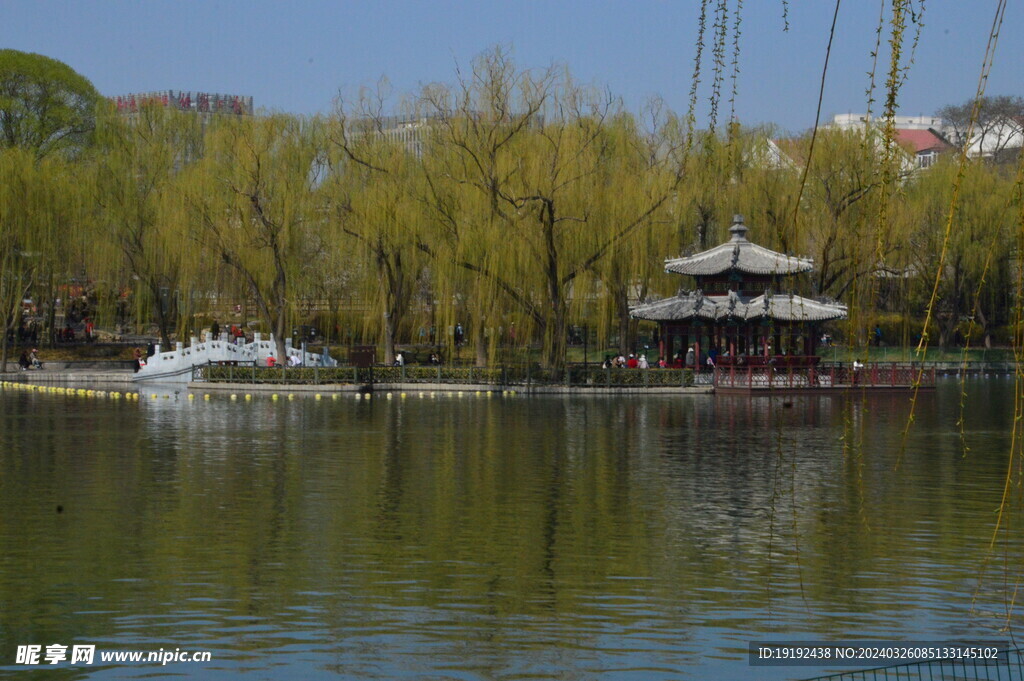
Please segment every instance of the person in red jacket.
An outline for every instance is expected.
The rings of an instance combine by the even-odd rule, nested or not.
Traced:
[[[634,354],[630,354],[626,364],[627,368],[633,369],[638,367],[638,361]]]

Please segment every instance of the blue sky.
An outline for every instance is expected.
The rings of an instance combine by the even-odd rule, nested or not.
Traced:
[[[535,0],[382,2],[182,1],[96,1],[0,0],[0,46],[41,53],[62,60],[92,80],[102,94],[174,89],[252,95],[258,108],[307,114],[329,111],[339,90],[350,93],[387,75],[396,93],[413,92],[423,83],[452,80],[456,63],[465,68],[474,56],[498,44],[509,47],[518,65],[531,68],[565,63],[578,80],[607,87],[635,111],[652,95],[660,95],[673,110],[686,110],[696,39],[697,0],[565,2]],[[789,0],[789,32],[783,32],[783,0],[744,0],[737,114],[743,124],[770,122],[795,133],[813,125],[818,85],[834,4],[829,0]],[[931,114],[946,103],[962,103],[974,94],[996,0],[914,0],[915,10],[924,4],[924,29],[912,71],[901,97],[901,115]],[[846,0],[842,3],[822,115],[865,111],[865,89],[879,11],[879,0]],[[1022,71],[1024,12],[1019,3],[1010,3],[987,93],[1024,95]]]

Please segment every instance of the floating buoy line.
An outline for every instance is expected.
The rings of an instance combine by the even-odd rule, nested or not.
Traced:
[[[139,401],[145,399],[150,401],[165,400],[179,397],[178,393],[143,393],[131,391],[109,391],[93,389],[43,385],[16,381],[1,381],[0,388],[7,390],[90,398],[100,398],[119,400]],[[445,397],[464,398],[464,392],[459,391],[449,392],[417,392],[418,399]],[[351,392],[349,393],[333,393],[328,397],[335,402],[343,396],[351,395],[356,401],[371,401],[373,393]],[[249,393],[242,394],[230,393],[223,396],[229,401],[235,402],[241,400],[248,402],[256,401],[257,395]],[[297,396],[293,393],[284,394],[272,393],[268,397],[272,401],[283,399],[293,401]],[[476,398],[491,398],[497,391],[476,391],[472,393],[465,393]],[[501,390],[501,396],[510,397],[517,395],[515,390]],[[203,401],[212,401],[214,393],[201,393]],[[322,393],[308,395],[312,399],[319,401],[326,398]],[[192,401],[197,400],[197,392],[187,392],[187,400]],[[402,401],[409,397],[404,391],[397,395]],[[392,400],[394,395],[390,391],[384,395],[387,400]]]

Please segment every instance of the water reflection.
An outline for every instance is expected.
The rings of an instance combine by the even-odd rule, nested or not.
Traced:
[[[183,393],[133,403],[20,393],[0,394],[0,668],[9,670],[16,644],[86,642],[113,649],[212,649],[215,661],[202,667],[203,677],[303,678],[327,671],[349,678],[433,677],[454,678],[702,678],[713,667],[728,678],[790,678],[794,669],[747,667],[746,641],[763,637],[935,639],[997,632],[1003,590],[986,585],[974,616],[970,604],[1002,485],[1008,443],[1007,384],[978,383],[968,404],[971,455],[964,458],[957,428],[958,387],[952,382],[919,401],[916,427],[899,455],[908,409],[906,395],[759,397],[571,397],[356,400],[188,400]],[[68,677],[116,678],[195,673],[193,666],[62,669]],[[1021,562],[1019,541],[1007,559]]]

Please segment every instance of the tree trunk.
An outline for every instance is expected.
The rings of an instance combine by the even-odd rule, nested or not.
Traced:
[[[564,304],[561,300],[552,301],[553,314],[549,324],[546,324],[546,351],[543,362],[545,368],[558,369],[564,367],[567,328]]]
[[[548,332],[545,345],[547,351],[544,360],[545,368],[559,369],[564,365],[566,337],[566,314],[558,263],[558,252],[554,236],[555,222],[554,207],[552,201],[545,201],[540,214],[545,238],[546,254],[546,276],[548,284],[549,303],[551,311],[550,324],[547,328]]]
[[[52,349],[55,345],[56,331],[55,327],[56,313],[56,298],[51,295],[49,303],[49,307],[44,325],[43,333],[46,335],[45,343],[45,347]]]
[[[168,315],[166,310],[164,309],[163,300],[157,297],[156,306],[158,327],[162,346],[168,350],[172,348],[168,326]]]
[[[398,321],[393,313],[387,312],[384,316],[384,363],[389,366],[394,364],[396,355],[395,344]]]
[[[957,316],[953,314],[946,320],[938,319],[939,333],[939,346],[942,351],[947,351],[951,345],[955,332],[957,320]]]
[[[8,335],[9,329],[5,323],[2,331],[3,335],[2,340],[0,340],[0,373],[5,373],[8,359]]]
[[[486,318],[483,315],[479,314],[474,316],[474,330],[475,366],[480,367],[486,367],[488,364],[488,346],[485,331]]]
[[[286,327],[286,309],[284,303],[278,305],[274,327],[275,331],[276,349],[278,353],[277,357],[280,362],[287,362],[285,341],[287,328]]]
[[[987,318],[979,305],[977,309],[977,315],[981,324],[981,329],[983,336],[983,341],[985,349],[992,349],[992,339]]]
[[[631,330],[627,292],[624,287],[618,287],[614,293],[616,309],[618,319],[619,335],[619,351],[623,356],[628,355],[631,351],[632,343]]]

